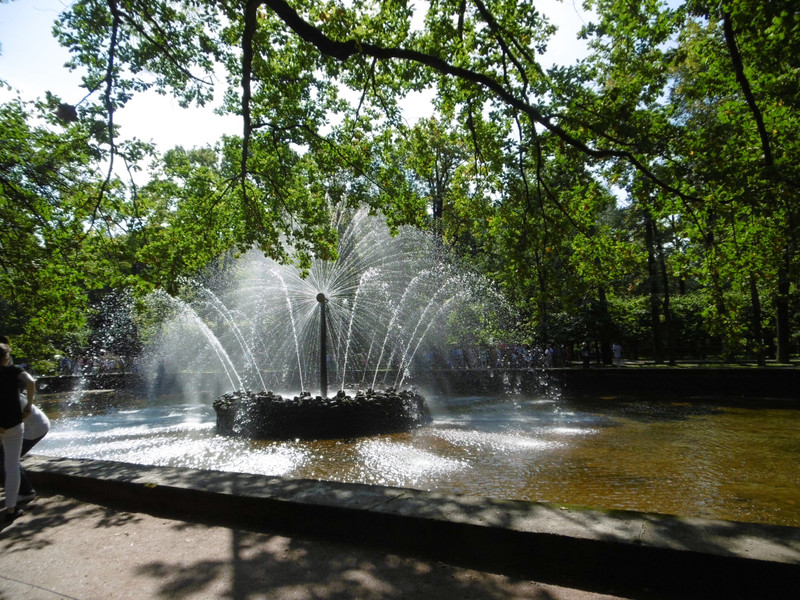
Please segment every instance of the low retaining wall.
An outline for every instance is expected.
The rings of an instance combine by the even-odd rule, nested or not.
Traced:
[[[683,397],[701,396],[800,399],[800,369],[793,367],[651,367],[627,367],[557,368],[544,370],[516,369],[467,369],[459,370],[443,369],[416,373],[406,384],[419,387],[423,393],[454,396],[471,395],[495,395],[514,392],[542,393],[554,389],[565,395],[679,395]],[[147,382],[138,374],[121,374],[109,373],[86,376],[85,381],[76,376],[42,377],[36,381],[40,393],[66,392],[82,387],[86,389],[121,389],[160,393],[181,393],[174,377],[164,375],[160,388],[149,391]]]
[[[65,393],[80,389],[95,390],[99,389],[108,390],[116,389],[135,390],[146,390],[147,384],[142,376],[136,373],[101,373],[84,376],[76,375],[45,376],[36,377],[37,393]]]
[[[411,382],[424,388],[429,387],[443,395],[493,395],[518,391],[531,393],[554,391],[566,395],[587,395],[596,396],[635,395],[660,396],[679,395],[683,397],[704,396],[754,398],[780,398],[800,400],[800,369],[789,367],[744,368],[678,367],[634,367],[555,368],[544,370],[512,369],[498,370],[441,370],[418,374]]]
[[[632,367],[628,368],[581,369],[571,370],[568,375],[562,371],[553,373],[555,380],[562,384],[565,393],[603,395],[642,395],[718,396],[752,398],[783,398],[800,400],[800,369],[786,367],[747,368],[675,367],[668,368],[650,367]]]
[[[28,456],[23,463],[36,488],[136,511],[257,531],[276,531],[376,546],[390,552],[402,552],[485,571],[600,592],[638,598],[724,599],[787,598],[795,596],[800,579],[800,529],[623,511],[598,511],[566,506],[447,495],[407,489],[175,468],[142,466],[105,461],[77,460]]]

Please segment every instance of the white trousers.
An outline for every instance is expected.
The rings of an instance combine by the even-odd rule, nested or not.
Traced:
[[[5,504],[6,508],[12,508],[16,507],[20,483],[20,457],[23,440],[24,425],[21,423],[11,428],[5,429],[0,429],[4,454],[5,484]]]

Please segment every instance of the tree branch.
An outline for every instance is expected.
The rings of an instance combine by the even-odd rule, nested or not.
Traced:
[[[116,150],[114,131],[114,114],[115,108],[111,97],[114,87],[114,74],[119,28],[121,20],[121,14],[118,7],[117,0],[108,0],[108,7],[113,16],[111,36],[109,43],[109,52],[105,80],[105,106],[108,117],[107,127],[109,142],[109,163],[106,176],[100,187],[90,221],[90,225],[80,240],[81,242],[86,239],[93,228],[100,212],[103,199],[113,177],[114,161]]]
[[[252,127],[251,121],[250,102],[252,97],[251,84],[251,76],[253,56],[253,40],[257,26],[257,10],[260,4],[260,0],[248,0],[245,11],[245,23],[242,40],[242,106],[243,132],[241,166],[241,183],[243,197],[246,203],[246,187],[247,165]]]
[[[145,29],[139,22],[128,13],[119,9],[117,9],[121,17],[146,40],[155,46],[167,59],[175,68],[189,79],[205,85],[212,85],[212,81],[195,76],[195,75],[182,65],[180,60],[170,48],[164,44],[159,42],[151,35]],[[140,3],[143,20],[149,23],[154,30],[161,35],[163,39],[169,39],[169,36],[155,19],[152,19],[150,14],[147,14],[147,3]]]
[[[545,116],[535,107],[516,96],[499,82],[488,75],[453,65],[439,57],[406,48],[386,48],[369,43],[355,40],[337,41],[330,38],[318,28],[305,21],[285,0],[249,0],[248,9],[252,3],[261,3],[270,9],[293,31],[303,40],[313,45],[323,54],[344,62],[355,54],[373,57],[382,60],[397,59],[419,63],[441,73],[472,83],[489,91],[509,106],[518,110],[552,133],[568,145],[591,157],[599,159],[619,159],[627,161],[645,176],[661,188],[687,201],[697,201],[698,199],[683,192],[679,189],[662,180],[631,152],[618,150],[593,148],[576,138]]]
[[[774,161],[771,150],[769,138],[761,111],[758,107],[750,85],[745,73],[742,58],[737,45],[730,14],[727,10],[722,10],[723,28],[725,40],[730,56],[736,78],[741,88],[748,106],[755,120],[761,143],[765,166],[770,167],[774,165]]]

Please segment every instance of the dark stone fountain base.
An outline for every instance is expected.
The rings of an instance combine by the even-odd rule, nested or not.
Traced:
[[[407,390],[376,392],[358,392],[354,398],[340,391],[335,397],[329,398],[316,397],[306,394],[293,398],[284,398],[271,392],[256,392],[239,390],[222,395],[213,404],[217,417],[217,433],[221,435],[271,440],[298,439],[328,439],[366,436],[407,431],[429,422],[430,416],[425,400],[421,395]]]

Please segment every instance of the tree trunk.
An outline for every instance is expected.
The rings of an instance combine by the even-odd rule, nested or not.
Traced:
[[[777,287],[776,308],[777,362],[783,364],[790,364],[790,333],[789,300],[790,285],[788,257],[789,253],[787,252],[784,259],[779,266]]]
[[[443,236],[443,211],[444,203],[442,197],[438,194],[432,198],[432,208],[433,230],[435,235],[440,238]]]
[[[599,307],[600,311],[599,320],[600,356],[602,363],[606,365],[612,365],[613,359],[611,345],[611,334],[612,336],[611,318],[608,309],[607,297],[604,288],[600,287],[598,291]]]
[[[755,274],[751,272],[749,275],[749,280],[752,310],[752,322],[751,327],[754,340],[756,361],[759,366],[766,366],[766,361],[764,344],[762,322],[762,311],[760,297],[757,287]]]
[[[676,353],[675,342],[675,336],[673,331],[671,319],[670,292],[665,258],[661,241],[658,235],[658,231],[656,223],[651,218],[652,224],[652,230],[661,278],[661,283],[663,290],[663,304],[664,326],[667,344],[667,359],[669,365],[674,366]]]
[[[657,364],[664,363],[663,358],[660,313],[659,283],[655,245],[655,234],[652,216],[647,208],[643,210],[645,225],[645,239],[648,257],[647,261],[648,267],[650,294],[650,309],[653,343],[653,349],[654,359]]]

